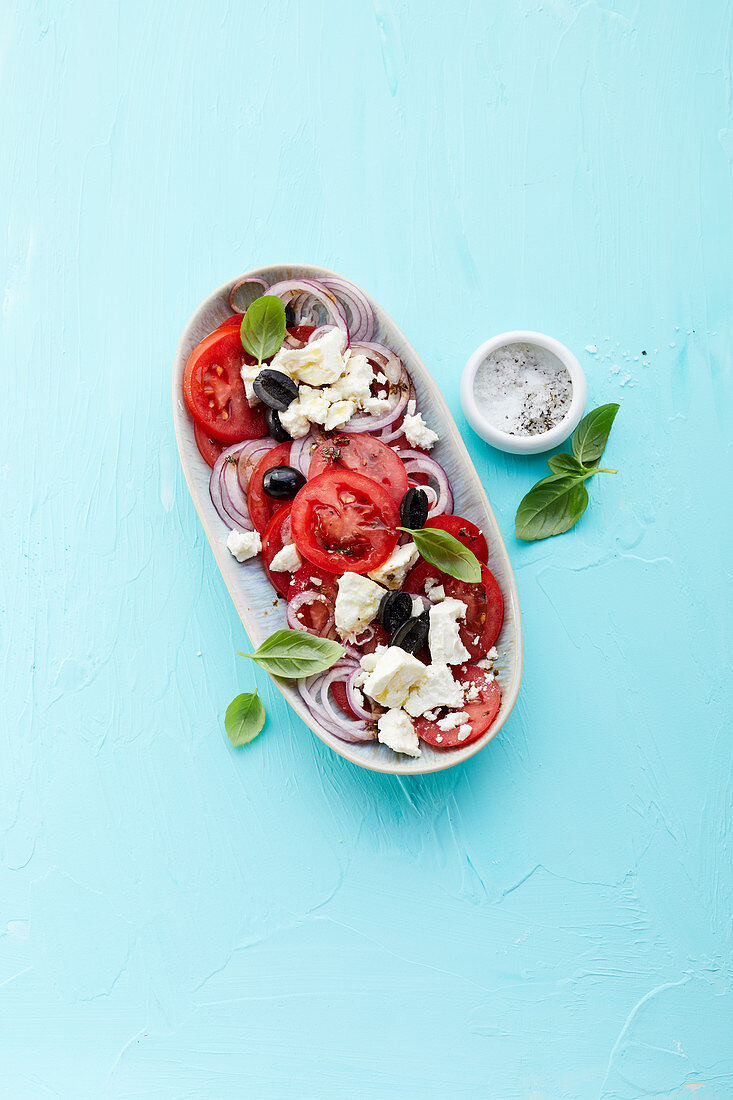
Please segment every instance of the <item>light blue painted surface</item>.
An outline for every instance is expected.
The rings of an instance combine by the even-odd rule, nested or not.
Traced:
[[[722,473],[729,462],[733,133],[729,2],[465,2],[5,3],[0,20],[0,166],[3,395],[0,788],[0,1095],[17,1100],[111,1098],[464,1097],[621,1100],[733,1096],[731,726],[725,722],[730,520]],[[538,545],[515,543],[512,512],[544,463],[499,455],[468,434],[514,563],[524,613],[526,666],[520,703],[497,741],[465,767],[409,783],[360,771],[328,752],[291,714],[263,676],[257,679],[271,716],[265,734],[245,751],[231,751],[219,721],[228,699],[252,684],[252,669],[234,656],[243,635],[187,495],[174,444],[168,388],[173,352],[185,320],[209,290],[247,267],[284,259],[323,263],[355,278],[393,314],[458,407],[459,369],[474,346],[496,331],[526,326],[551,332],[580,354],[594,403],[622,402],[607,459],[622,472],[591,486],[592,508],[572,535]]]

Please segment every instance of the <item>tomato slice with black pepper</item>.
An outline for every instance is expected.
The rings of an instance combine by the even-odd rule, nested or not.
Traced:
[[[263,407],[252,408],[248,405],[240,372],[244,362],[255,362],[245,352],[241,343],[239,328],[232,319],[221,326],[198,344],[189,357],[184,374],[184,397],[194,420],[206,434],[226,444],[264,436],[266,431]]]
[[[481,563],[488,564],[488,548],[485,537],[480,530],[474,523],[459,516],[446,514],[437,516],[427,520],[423,527],[442,530],[452,535],[473,552]]]
[[[391,497],[399,504],[408,488],[408,480],[403,462],[391,448],[375,437],[363,433],[343,434],[334,435],[322,441],[312,454],[309,476],[314,478],[329,469],[348,469],[372,479],[384,487]]]
[[[332,639],[336,639],[335,620],[335,603],[338,592],[338,576],[309,562],[305,562],[297,572],[292,575],[287,595],[290,612],[305,631],[316,635]]]
[[[269,566],[277,553],[286,545],[292,542],[290,527],[290,521],[291,501],[280,507],[273,515],[268,524],[263,538],[261,556],[263,566],[272,585],[280,595],[287,598],[293,574],[288,571],[272,571]]]
[[[282,505],[282,501],[273,499],[265,494],[263,486],[264,475],[270,468],[281,465],[288,465],[290,453],[291,443],[285,442],[274,447],[263,456],[254,468],[249,481],[247,497],[249,510],[254,527],[261,535],[265,533],[270,520]]]
[[[459,621],[459,631],[461,640],[473,659],[483,657],[496,643],[503,623],[504,607],[501,591],[494,576],[486,566],[481,565],[481,580],[474,584],[458,580],[424,561],[420,561],[409,573],[403,586],[404,590],[414,595],[425,595],[425,583],[431,579],[444,588],[446,597],[452,597],[466,603],[466,619]]]
[[[345,469],[335,468],[310,479],[293,500],[291,524],[294,541],[302,557],[338,575],[347,572],[367,573],[385,561],[397,545],[399,517],[398,506],[385,488],[368,477]]]
[[[491,726],[500,708],[501,694],[498,684],[489,672],[473,664],[461,665],[454,671],[455,679],[466,687],[469,695],[475,694],[476,698],[465,702],[459,710],[468,715],[467,719],[450,730],[441,730],[437,723],[452,711],[440,707],[435,721],[423,715],[414,720],[415,729],[420,739],[439,749],[450,749],[466,746],[481,737]],[[461,738],[461,728],[465,725],[470,725],[471,732]]]

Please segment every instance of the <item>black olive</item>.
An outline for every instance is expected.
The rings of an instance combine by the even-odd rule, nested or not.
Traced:
[[[412,611],[412,598],[408,593],[398,590],[387,592],[381,599],[378,612],[379,620],[382,625],[390,634],[394,634],[397,629],[410,618]]]
[[[298,388],[295,382],[282,372],[268,368],[260,370],[253,382],[253,389],[255,394],[266,406],[279,411],[285,411],[298,395]]]
[[[278,411],[267,406],[265,413],[265,422],[269,435],[278,442],[285,442],[291,440],[291,436],[282,425]]]
[[[289,466],[282,465],[273,467],[267,470],[263,478],[263,487],[264,493],[273,499],[285,501],[293,499],[306,481],[302,473]]]
[[[411,618],[398,628],[391,640],[390,645],[401,648],[412,655],[427,647],[429,634],[428,624],[421,617]]]
[[[422,488],[410,488],[404,495],[400,504],[399,514],[402,526],[415,530],[422,528],[427,521],[429,509],[428,496]]]
[[[290,327],[296,325],[295,313],[290,305],[286,305],[285,308],[286,326]]]

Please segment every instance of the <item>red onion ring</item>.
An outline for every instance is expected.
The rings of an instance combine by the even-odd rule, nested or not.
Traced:
[[[261,288],[260,293],[255,295],[253,299],[262,296],[262,292],[266,290],[268,285],[266,281],[262,278],[254,276],[245,276],[237,281],[233,286],[229,292],[228,299],[229,306],[233,312],[245,312],[239,306],[235,305],[234,298],[236,293],[241,287],[246,285],[253,286],[258,286]]]
[[[328,617],[318,636],[335,640],[336,634],[334,616],[334,609],[330,602],[324,594],[315,590],[307,590],[296,595],[288,601],[286,612],[286,619],[289,627],[305,632],[310,632],[297,616],[298,611],[304,606],[316,602],[322,602],[328,611]]]
[[[351,345],[353,352],[364,354],[370,362],[378,367],[392,384],[396,384],[400,379],[403,367],[402,362],[396,354],[384,345],[373,342],[358,342]]]
[[[262,456],[277,445],[276,441],[267,436],[262,438],[248,441],[240,446],[237,468],[237,474],[242,492],[246,494],[253,469]]]
[[[453,507],[453,495],[447,474],[442,467],[433,459],[416,450],[406,449],[400,449],[398,453],[404,462],[409,482],[412,475],[419,473],[427,475],[434,483],[430,486],[436,494],[436,500],[429,512],[428,518],[443,514],[451,514]]]
[[[346,314],[349,331],[352,338],[356,340],[371,340],[375,330],[375,318],[373,308],[363,291],[350,281],[338,276],[334,277],[328,276],[318,280],[336,295]]]
[[[241,491],[236,475],[239,453],[246,444],[239,443],[223,450],[216,460],[210,476],[209,489],[212,502],[217,513],[224,523],[231,529],[253,530],[253,526],[246,503],[246,497]],[[236,474],[233,479],[229,470]],[[234,464],[229,459],[238,459]]]
[[[315,280],[305,279],[289,279],[275,284],[265,291],[265,295],[272,295],[278,297],[287,305],[291,305],[297,296],[304,295],[315,300],[325,312],[329,324],[335,325],[343,330],[348,340],[348,326],[344,309],[331,291],[321,283]],[[296,324],[304,323],[302,315],[296,318]],[[299,314],[304,307],[299,300],[298,305]]]
[[[375,715],[373,711],[367,709],[364,702],[364,695],[360,688],[356,686],[355,681],[362,670],[359,665],[349,674],[346,684],[348,702],[353,711],[361,718],[367,721],[374,721]]]
[[[367,729],[365,721],[350,719],[344,714],[327,709],[322,700],[323,681],[328,680],[326,692],[336,680],[346,680],[353,666],[352,662],[343,661],[326,672],[314,677],[299,680],[297,685],[299,692],[312,716],[327,731],[342,740],[353,743],[358,743],[376,739],[374,733]]]
[[[348,432],[379,431],[390,427],[404,412],[410,399],[409,382],[409,377],[403,366],[399,388],[390,391],[389,399],[394,402],[390,408],[382,414],[356,414],[345,424],[342,430]],[[395,432],[395,437],[401,433]]]
[[[293,441],[290,452],[289,465],[300,472],[307,478],[315,443],[314,437],[310,434]]]

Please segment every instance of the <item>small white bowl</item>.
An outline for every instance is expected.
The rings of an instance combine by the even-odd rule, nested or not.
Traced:
[[[577,359],[568,348],[550,336],[537,332],[525,330],[517,330],[503,333],[493,337],[478,347],[467,362],[462,375],[460,395],[463,410],[472,428],[486,441],[495,447],[504,451],[518,454],[531,454],[545,452],[558,446],[566,440],[576,428],[585,410],[587,399],[587,385],[585,376]],[[550,353],[568,370],[573,386],[570,408],[561,421],[548,431],[535,435],[516,436],[505,432],[489,422],[477,401],[474,390],[474,381],[479,365],[499,348],[516,343],[533,345]]]

